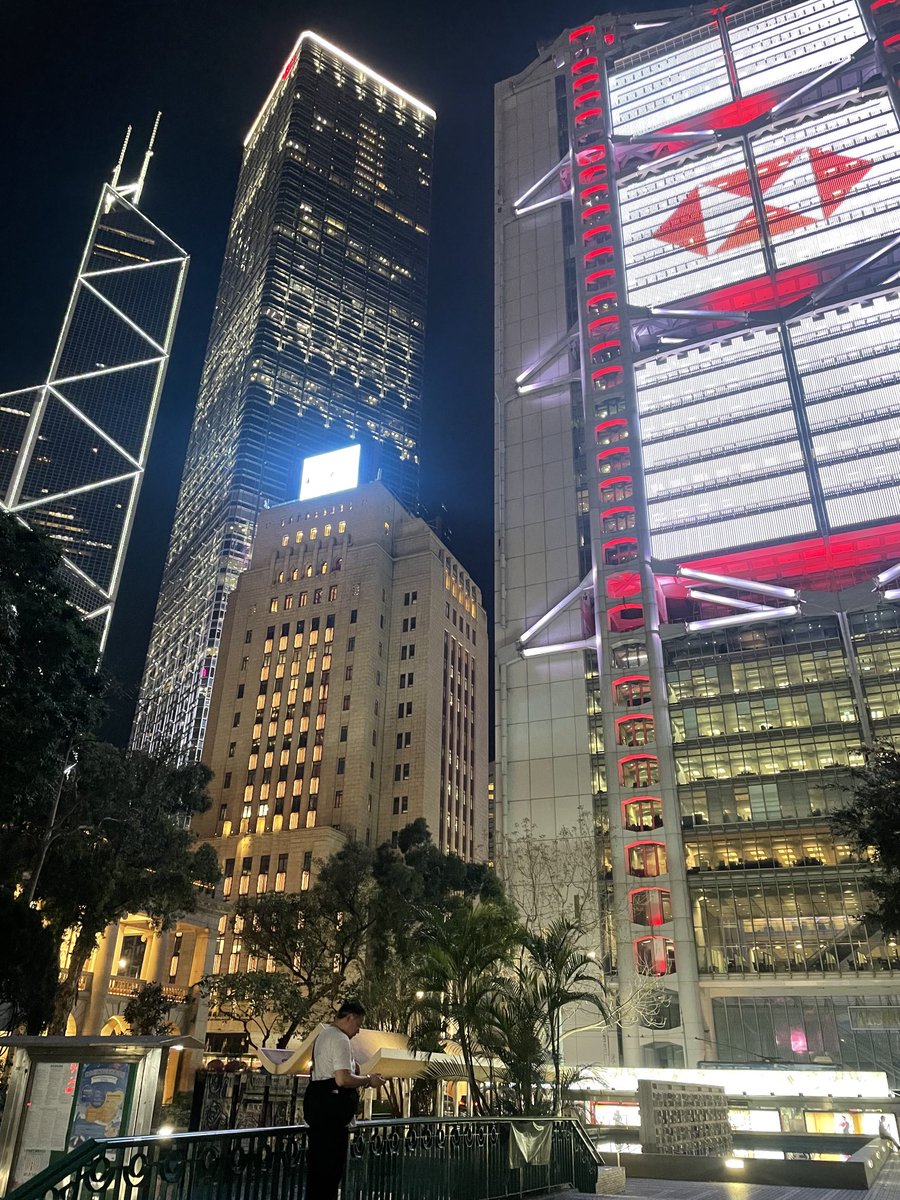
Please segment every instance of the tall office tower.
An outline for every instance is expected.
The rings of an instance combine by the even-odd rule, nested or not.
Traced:
[[[104,184],[45,384],[0,395],[0,509],[47,533],[62,555],[62,572],[76,606],[97,631],[102,649],[112,616],[173,338],[189,257],[138,208],[156,133],[155,127],[136,183],[119,183],[128,137],[110,183]]]
[[[223,867],[225,897],[307,889],[315,865],[353,838],[373,847],[396,839],[401,828],[424,816],[437,846],[470,861],[487,856],[488,716],[487,627],[478,587],[422,519],[411,516],[382,484],[376,482],[269,509],[260,517],[250,565],[229,599],[203,760],[214,770],[212,808],[197,821],[197,833],[216,847]],[[223,919],[214,971],[247,969],[246,955]]]
[[[597,823],[607,935],[599,948],[628,995],[646,975],[658,978],[670,1001],[663,1015],[624,1028],[621,1051],[627,1064],[672,1065],[708,1060],[836,1061],[900,1073],[897,947],[866,919],[865,867],[830,829],[829,813],[845,803],[849,774],[873,739],[891,739],[900,714],[900,588],[900,396],[898,373],[900,154],[894,8],[883,0],[775,2],[600,18],[565,33],[522,73],[497,88],[497,649],[499,661],[497,792],[509,840],[527,817],[551,837],[578,828],[580,811]]]
[[[174,745],[184,757],[198,757],[205,730],[226,599],[247,562],[259,510],[296,498],[302,457],[359,439],[369,465],[407,506],[415,503],[417,491],[431,167],[434,112],[315,34],[302,33],[247,137],[199,397],[132,738],[140,746]]]

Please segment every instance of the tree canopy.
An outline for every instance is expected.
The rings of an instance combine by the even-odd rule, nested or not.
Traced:
[[[881,743],[874,746],[868,753],[865,767],[856,771],[851,802],[833,816],[833,825],[859,853],[871,856],[875,868],[866,881],[874,897],[873,916],[887,934],[900,933],[900,753],[893,746]]]

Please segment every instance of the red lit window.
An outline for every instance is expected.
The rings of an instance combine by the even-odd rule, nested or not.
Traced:
[[[633,495],[633,480],[627,476],[621,476],[606,480],[599,486],[599,494],[600,502],[604,504],[631,499]]]
[[[621,447],[614,447],[600,452],[597,457],[598,472],[602,475],[608,475],[630,467],[631,463],[628,449]]]
[[[659,763],[655,755],[639,754],[623,758],[619,763],[619,771],[620,783],[626,787],[641,788],[651,786],[656,786],[659,782]]]
[[[576,124],[583,124],[587,122],[595,120],[602,117],[602,109],[598,107],[594,107],[580,112],[576,117]]]
[[[624,532],[634,528],[636,519],[635,509],[627,507],[620,507],[603,512],[601,519],[601,528],[603,533]]]
[[[601,164],[586,167],[579,172],[579,183],[584,184],[593,182],[599,179],[603,179],[607,174],[607,168],[605,164]]]
[[[674,973],[676,969],[674,944],[671,939],[655,936],[637,939],[634,944],[635,956],[635,963],[638,971],[643,974],[661,976]]]
[[[598,66],[598,58],[591,56],[585,56],[571,66],[571,70],[573,74],[578,73],[590,66]]]
[[[640,574],[636,571],[622,571],[606,578],[606,594],[613,599],[624,599],[628,597],[639,595],[642,589]]]
[[[580,40],[596,32],[596,26],[592,24],[588,24],[572,31],[569,36],[570,43]]]
[[[631,675],[615,680],[613,684],[615,703],[620,706],[637,707],[649,703],[651,699],[651,686],[649,677],[644,675]]]
[[[632,923],[644,926],[658,926],[672,920],[672,913],[671,895],[668,890],[657,888],[640,888],[631,892],[629,897]]]
[[[606,158],[606,148],[601,145],[594,145],[582,148],[576,155],[576,160],[579,167],[583,167],[592,166]]]
[[[635,538],[620,538],[604,543],[603,548],[603,560],[606,565],[616,566],[631,562],[638,558],[638,544]]]
[[[612,445],[627,440],[628,434],[627,421],[623,418],[616,418],[597,425],[595,429],[595,440],[597,445],[602,446]]]
[[[575,108],[578,108],[587,103],[594,101],[599,102],[602,98],[600,90],[595,89],[583,92],[575,96],[574,101]]]
[[[626,848],[626,868],[628,875],[646,878],[654,878],[667,873],[667,856],[665,844],[658,842],[638,842],[630,845]]]
[[[621,341],[618,339],[608,339],[591,346],[590,353],[596,362],[607,362],[614,358],[618,358],[621,353]]]
[[[662,810],[662,801],[656,797],[647,797],[624,802],[622,807],[623,811],[623,824],[627,830],[635,832],[645,832],[663,827]]]
[[[632,603],[624,604],[609,609],[607,615],[610,632],[626,632],[644,627],[644,615],[642,605]]]
[[[628,717],[619,717],[616,722],[616,739],[618,744],[622,746],[643,746],[655,743],[655,725],[654,718],[649,715],[636,715]]]
[[[589,316],[593,319],[597,318],[598,313],[609,309],[613,309],[617,308],[618,296],[614,290],[592,296],[588,301],[587,307]]]

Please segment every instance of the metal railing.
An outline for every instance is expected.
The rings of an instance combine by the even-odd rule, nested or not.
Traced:
[[[579,1122],[573,1119],[535,1118],[537,1124],[553,1123],[549,1165],[509,1166],[510,1118],[415,1119],[363,1121],[354,1126],[342,1200],[504,1200],[570,1187],[592,1193],[598,1165],[603,1164]],[[87,1142],[6,1196],[12,1200],[303,1200],[305,1190],[306,1126],[285,1127],[123,1138]]]

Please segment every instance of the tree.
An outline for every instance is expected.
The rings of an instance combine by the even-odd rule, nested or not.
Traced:
[[[14,888],[36,859],[71,746],[97,726],[102,716],[103,679],[96,670],[99,652],[96,636],[70,602],[68,592],[59,573],[59,556],[50,541],[6,515],[0,515],[0,781],[0,885]]]
[[[835,831],[847,839],[860,856],[870,858],[876,868],[865,880],[876,902],[871,914],[887,934],[900,933],[900,753],[890,745],[879,742],[868,751],[865,766],[855,772],[851,803],[833,815],[832,821]]]
[[[22,900],[0,887],[0,926],[3,930],[3,952],[0,956],[0,1028],[11,1030],[23,1027],[28,1035],[38,1035],[45,1026],[51,1012],[59,976],[59,943],[37,912]]]
[[[357,978],[375,918],[375,886],[372,874],[372,853],[359,842],[349,842],[323,864],[312,888],[296,894],[270,893],[240,901],[236,906],[236,918],[241,921],[244,946],[251,955],[269,957],[299,985],[307,1007],[302,1023],[309,1027],[331,1012],[347,981]]]
[[[483,1111],[488,1108],[479,1077],[478,1059],[489,1060],[497,1047],[496,1024],[496,1005],[499,981],[509,972],[521,934],[510,905],[500,901],[490,901],[485,903],[458,905],[446,913],[433,915],[424,927],[423,982],[419,1024],[412,1039],[415,1047],[437,1038],[444,1042],[451,1039],[457,1043],[472,1105]]]
[[[103,743],[87,742],[80,747],[78,768],[36,891],[43,915],[60,940],[67,930],[73,937],[71,955],[58,990],[50,1032],[62,1032],[76,995],[79,976],[100,935],[109,925],[131,912],[144,912],[164,929],[179,915],[196,909],[199,888],[212,889],[220,875],[215,852],[208,844],[193,848],[194,836],[186,827],[191,815],[209,807],[207,786],[212,774],[201,764],[178,765],[137,751],[125,751]]]
[[[584,929],[578,924],[561,915],[554,920],[541,932],[525,934],[524,947],[531,964],[531,972],[542,1009],[546,1037],[553,1073],[553,1113],[561,1113],[563,1072],[562,1061],[562,1044],[564,1033],[564,1014],[569,1007],[594,1009],[602,1019],[608,1019],[612,1006],[609,1000],[602,972],[595,958],[583,951]]]
[[[162,1036],[174,1032],[175,1028],[168,1019],[173,1002],[165,997],[162,985],[158,983],[147,983],[130,999],[123,1010],[122,1015],[132,1034],[136,1036]]]
[[[211,1014],[214,1018],[236,1022],[242,1026],[250,1044],[258,1049],[275,1039],[278,1047],[285,1047],[299,1027],[307,1022],[311,1009],[311,1003],[294,978],[282,971],[269,972],[259,970],[207,976],[199,982],[201,993],[209,999]]]

